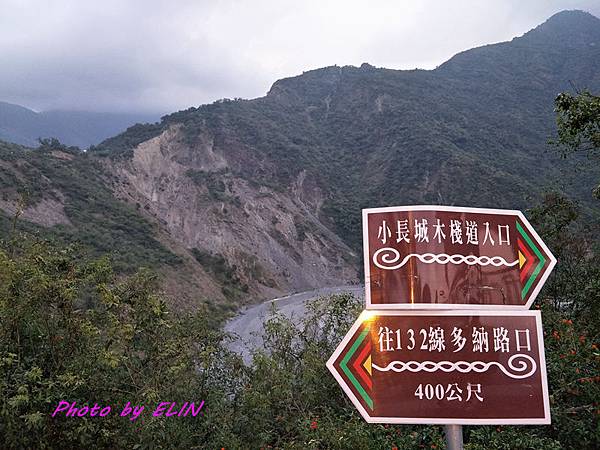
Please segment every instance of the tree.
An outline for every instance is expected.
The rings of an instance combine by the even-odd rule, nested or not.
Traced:
[[[586,91],[576,95],[561,93],[555,98],[555,111],[557,115],[558,137],[557,143],[564,157],[574,153],[581,153],[590,158],[598,160],[600,156],[600,98]],[[593,191],[593,195],[600,200],[600,183]]]
[[[0,448],[166,448],[174,445],[183,448],[203,448],[206,441],[223,441],[228,432],[224,420],[238,378],[233,358],[222,347],[223,333],[213,326],[206,310],[192,316],[173,317],[158,290],[157,277],[146,269],[126,278],[116,276],[107,258],[87,263],[81,262],[71,247],[57,249],[46,242],[20,235],[15,249],[0,245]],[[205,417],[183,417],[173,420],[152,416],[152,410],[161,402],[202,402],[211,413]],[[52,417],[52,413],[60,401],[76,402],[78,407],[111,406],[112,411],[107,417]],[[134,422],[118,415],[127,402],[147,407],[144,415]]]

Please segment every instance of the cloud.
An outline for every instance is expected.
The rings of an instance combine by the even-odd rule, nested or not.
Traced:
[[[314,1],[263,0],[179,1],[138,1],[0,0],[0,99],[42,110],[55,109],[75,109],[101,111],[169,112],[226,97],[254,97],[264,95],[276,79],[324,66],[368,63],[389,68],[433,68],[458,52],[478,45],[510,39],[527,31],[562,9],[585,9],[600,16],[600,7],[595,0],[501,0],[490,2],[475,0],[455,0],[448,2],[429,0],[381,0],[370,2],[351,0]]]

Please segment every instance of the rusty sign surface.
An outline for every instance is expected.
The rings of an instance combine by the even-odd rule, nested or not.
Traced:
[[[529,309],[557,261],[520,211],[491,209],[433,206],[405,206],[398,207],[363,209],[363,237],[367,309],[394,309],[465,308],[490,309],[498,306]]]
[[[550,416],[540,311],[501,311],[367,311],[363,312],[329,360],[327,366],[367,422],[384,423],[481,424],[550,424]]]

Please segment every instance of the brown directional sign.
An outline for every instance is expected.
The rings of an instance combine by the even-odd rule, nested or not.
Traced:
[[[407,206],[363,210],[363,236],[367,309],[436,308],[440,309],[459,308],[491,309],[499,306],[529,309],[557,261],[520,211],[434,206]]]
[[[366,311],[361,315],[328,361],[327,366],[367,422],[388,423],[483,424],[549,424],[550,418],[540,311],[410,311]]]

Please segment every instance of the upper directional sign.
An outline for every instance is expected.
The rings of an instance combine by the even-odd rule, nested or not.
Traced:
[[[459,308],[491,309],[500,306],[529,309],[557,261],[520,211],[436,206],[406,206],[368,209],[363,209],[363,236],[367,309],[436,308],[440,309]]]

